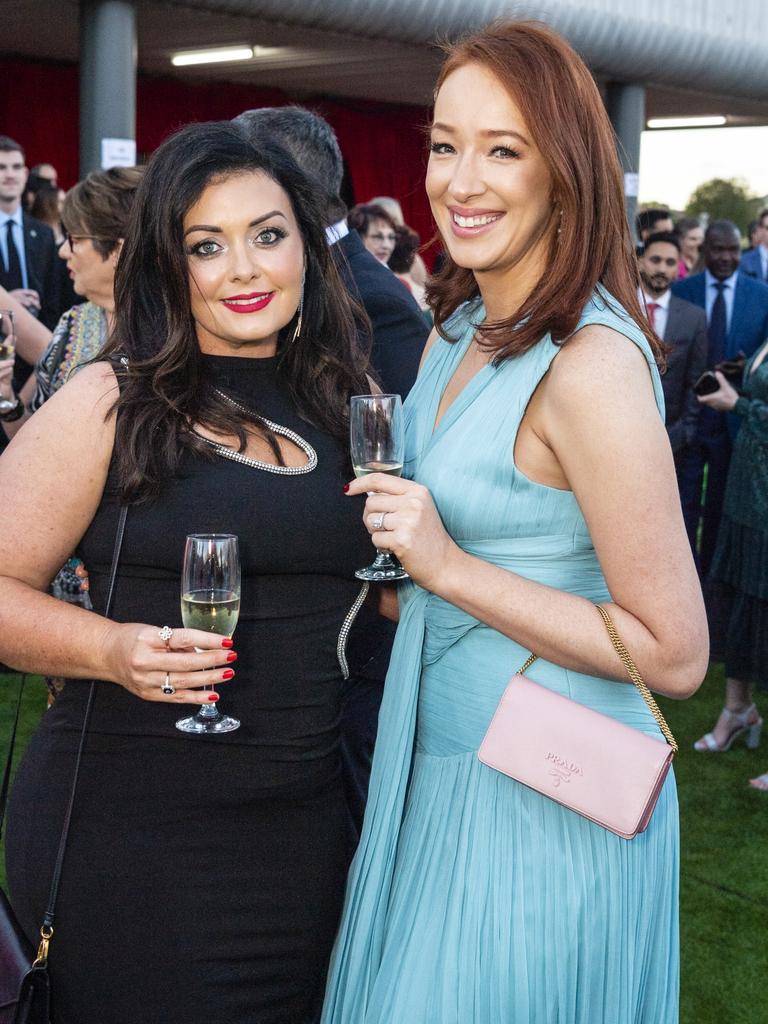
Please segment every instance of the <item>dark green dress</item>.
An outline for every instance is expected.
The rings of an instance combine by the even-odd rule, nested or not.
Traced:
[[[733,449],[717,546],[710,574],[709,597],[711,645],[712,659],[724,662],[727,675],[768,688],[768,355],[752,373],[752,367],[762,351],[762,346],[745,366],[742,394],[733,410],[740,416],[741,424]]]

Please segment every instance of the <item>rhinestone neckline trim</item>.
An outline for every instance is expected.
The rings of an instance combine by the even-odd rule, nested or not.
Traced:
[[[297,467],[281,466],[255,459],[236,451],[231,448],[195,432],[198,436],[213,448],[220,456],[250,467],[279,475],[292,476],[305,474],[314,470],[318,463],[317,453],[311,444],[294,431],[261,416],[262,421],[276,434],[285,438],[295,444],[307,457],[307,464]],[[218,396],[238,410],[252,416],[252,411],[218,389],[214,389]]]

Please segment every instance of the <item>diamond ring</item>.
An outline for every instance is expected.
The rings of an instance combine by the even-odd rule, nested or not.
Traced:
[[[174,687],[170,682],[170,672],[165,672],[165,680],[162,686],[162,690],[163,694],[168,695],[172,695],[176,692]]]
[[[174,632],[171,627],[164,625],[158,632],[159,637],[164,643],[167,650],[170,650],[170,641]]]

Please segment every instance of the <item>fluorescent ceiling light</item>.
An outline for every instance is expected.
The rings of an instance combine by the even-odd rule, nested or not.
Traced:
[[[726,116],[709,116],[682,118],[655,118],[648,120],[647,125],[649,129],[699,128],[724,126],[727,122]]]
[[[179,52],[172,55],[171,62],[174,66],[184,66],[224,62],[232,62],[253,59],[254,54],[252,46],[237,46],[231,47]]]

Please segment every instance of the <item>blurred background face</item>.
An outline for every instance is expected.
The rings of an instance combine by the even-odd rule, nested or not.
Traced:
[[[23,156],[19,151],[0,151],[0,201],[6,203],[13,203],[19,200],[25,188],[28,173]]]
[[[704,245],[704,255],[706,266],[712,275],[719,280],[724,280],[732,275],[738,268],[740,261],[740,237],[738,232],[716,230],[710,233]]]
[[[115,269],[121,245],[120,242],[111,253],[105,257],[95,248],[93,239],[88,237],[89,232],[83,229],[82,233],[68,234],[59,248],[59,256],[66,261],[67,268],[75,291],[88,300],[111,312],[114,307],[114,283]]]
[[[378,218],[373,218],[369,225],[368,232],[362,236],[365,247],[381,262],[386,264],[395,246],[396,236],[393,228],[385,220]]]
[[[677,278],[679,257],[677,248],[669,242],[656,242],[647,247],[638,261],[640,275],[644,288],[649,295],[656,296],[663,294]]]
[[[691,266],[697,262],[704,237],[704,233],[701,227],[690,229],[680,240],[681,248],[681,254],[687,264]]]
[[[292,320],[299,306],[304,268],[304,244],[289,197],[279,184],[260,171],[241,173],[211,182],[184,217],[184,242],[188,262],[191,306],[201,350],[211,354],[273,355],[276,350],[279,331]]]

